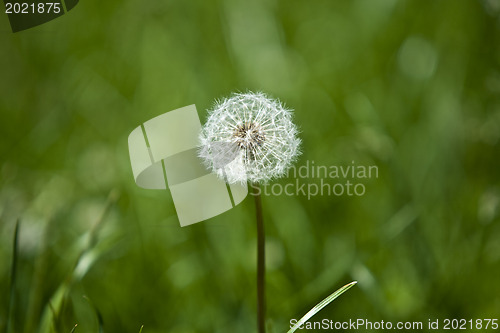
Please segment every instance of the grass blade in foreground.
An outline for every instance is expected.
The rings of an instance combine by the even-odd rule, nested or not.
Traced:
[[[342,287],[330,295],[319,303],[301,318],[287,333],[292,333],[296,331],[299,327],[307,321],[313,316],[342,294],[356,284],[357,284],[357,281],[354,281]]]
[[[9,333],[11,329],[11,319],[14,306],[15,288],[17,265],[18,250],[19,232],[19,226],[20,222],[19,219],[16,223],[15,228],[13,239],[13,253],[11,266],[10,287],[9,304],[8,302],[7,319],[6,328],[5,332]]]
[[[98,321],[99,329],[99,333],[103,333],[103,318],[100,312],[93,302],[87,296],[83,296],[83,298],[87,300],[93,309],[95,313],[96,317]]]

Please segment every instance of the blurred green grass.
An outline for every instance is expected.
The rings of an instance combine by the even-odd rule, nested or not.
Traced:
[[[247,332],[255,330],[255,233],[253,205],[251,200],[209,221],[180,229],[169,191],[142,190],[134,184],[128,156],[127,135],[139,124],[166,111],[196,103],[202,121],[213,100],[236,90],[264,90],[293,108],[303,141],[303,155],[297,165],[313,160],[322,165],[377,164],[380,178],[367,181],[363,197],[263,197],[268,241],[268,315],[276,332],[288,331],[290,318],[298,318],[335,289],[352,280],[358,280],[358,286],[318,314],[318,319],[423,320],[430,318],[495,318],[500,307],[500,292],[497,281],[500,274],[499,174],[500,98],[500,2],[495,0],[435,1],[358,0],[352,1],[258,1],[250,3],[239,0],[149,2],[130,0],[121,2],[83,2],[58,20],[12,35],[5,15],[0,15],[0,59],[3,66],[0,82],[0,296],[0,332],[7,326],[12,242],[16,220],[21,219],[15,297],[11,326],[12,332],[33,332],[50,310],[47,304],[73,273],[79,255],[88,245],[89,233],[105,209],[110,191],[121,193],[100,226],[88,270],[67,289],[67,301],[60,318],[63,331],[98,332],[98,319],[85,294],[102,314],[105,332],[150,332]]]

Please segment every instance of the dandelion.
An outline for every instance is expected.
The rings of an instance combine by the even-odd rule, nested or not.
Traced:
[[[257,229],[257,325],[259,333],[265,333],[265,237],[260,188],[258,184],[283,176],[299,154],[300,139],[297,137],[298,131],[292,120],[292,112],[284,107],[280,101],[270,98],[263,93],[248,93],[233,94],[230,98],[219,101],[209,113],[208,119],[202,130],[200,137],[201,148],[199,154],[209,168],[221,178],[230,183],[251,183],[252,194],[255,198]]]
[[[235,94],[216,103],[213,109],[209,111],[209,117],[200,134],[201,149],[199,154],[208,168],[229,183],[244,183],[248,181],[255,183],[265,182],[283,176],[299,154],[300,139],[297,137],[298,131],[292,120],[292,112],[284,107],[280,101],[270,98],[263,93],[255,93],[250,92]]]

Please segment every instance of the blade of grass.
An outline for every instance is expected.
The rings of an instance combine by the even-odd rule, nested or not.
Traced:
[[[51,303],[50,302],[48,303],[51,313],[52,313],[52,317],[53,319],[50,324],[54,333],[58,333],[58,324],[57,326],[58,321],[58,317],[59,317]]]
[[[75,262],[71,272],[61,284],[51,298],[48,304],[53,304],[54,308],[58,308],[58,313],[62,313],[64,309],[67,296],[73,284],[77,281],[81,279],[86,272],[92,265],[98,257],[92,253],[92,251],[97,243],[97,235],[100,228],[112,207],[119,198],[120,194],[118,190],[114,189],[108,195],[107,202],[100,217],[93,225],[89,233],[89,240],[84,248],[80,252]],[[40,325],[39,333],[49,333],[49,324],[54,322],[54,315],[55,311],[50,312],[45,309]],[[102,332],[102,318],[99,313],[98,319],[100,320],[100,332]],[[86,261],[85,270],[79,269],[81,268],[82,260]]]
[[[51,298],[47,303],[44,313],[39,324],[38,333],[49,333],[58,332],[59,315],[61,314],[55,309],[61,309],[61,304],[66,293],[67,289],[67,283],[62,283]]]
[[[44,229],[40,247],[40,251],[35,260],[33,277],[32,280],[32,285],[29,292],[29,299],[26,314],[26,324],[24,328],[24,333],[31,333],[36,331],[36,327],[40,320],[44,289],[46,282],[44,276],[50,268],[50,256],[49,245],[52,239],[51,235],[52,225],[56,219],[50,217],[44,224]]]
[[[103,333],[103,319],[102,315],[98,309],[92,301],[87,296],[83,296],[84,299],[86,299],[93,309],[98,321],[99,329],[99,333]]]
[[[144,325],[141,325],[141,327],[139,333],[143,333],[142,332]]]
[[[330,303],[357,283],[357,281],[354,281],[340,288],[329,296],[319,303],[301,318],[287,333],[291,333],[295,332],[298,328]]]
[[[13,240],[13,254],[11,266],[10,287],[10,293],[8,306],[7,317],[6,332],[9,333],[12,326],[11,321],[15,298],[15,284],[17,267],[18,255],[18,246],[19,232],[20,222],[21,221],[17,220],[14,233]]]
[[[74,333],[75,330],[78,325],[79,324],[75,324],[75,325],[70,332],[70,333]]]

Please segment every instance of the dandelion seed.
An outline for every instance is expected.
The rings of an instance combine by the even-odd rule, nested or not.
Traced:
[[[230,183],[251,181],[256,183],[265,182],[284,175],[290,166],[300,154],[299,150],[300,140],[297,136],[298,132],[292,121],[292,112],[284,107],[280,101],[270,98],[263,93],[255,93],[250,92],[235,94],[216,103],[213,109],[209,111],[209,117],[201,132],[200,137],[201,148],[199,154],[208,168]]]

